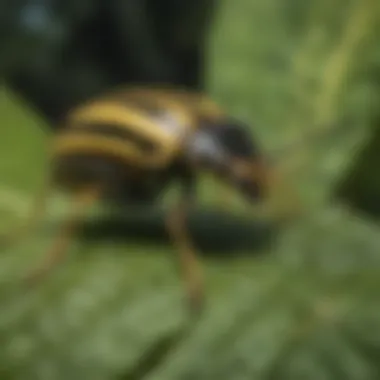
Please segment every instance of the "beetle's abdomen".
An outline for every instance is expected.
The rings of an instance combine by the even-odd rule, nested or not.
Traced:
[[[177,119],[168,116],[173,114],[167,109],[158,107],[157,112],[152,113],[144,106],[144,102],[136,102],[136,98],[126,101],[117,97],[116,99],[95,101],[76,110],[70,115],[67,122],[70,127],[66,132],[67,136],[62,136],[55,147],[58,154],[76,149],[102,155],[117,157],[121,160],[134,165],[146,168],[162,168],[169,164],[179,148],[180,141],[186,131],[186,126],[181,125]]]
[[[53,178],[55,183],[66,190],[73,190],[84,187],[101,185],[107,188],[115,188],[123,179],[128,173],[127,169],[123,163],[110,157],[93,155],[86,153],[73,153],[55,157],[53,164]]]
[[[97,156],[86,154],[72,154],[68,155],[63,155],[55,158],[53,175],[54,181],[58,186],[68,191],[74,191],[79,188],[95,186],[102,186],[104,198],[109,198],[110,200],[135,203],[152,203],[160,194],[163,190],[169,179],[165,176],[166,172],[156,171],[151,172],[146,170],[136,169],[133,165],[128,166],[124,163],[109,157],[103,156]]]

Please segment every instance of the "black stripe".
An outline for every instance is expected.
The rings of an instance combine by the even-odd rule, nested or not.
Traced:
[[[137,134],[130,130],[113,125],[109,124],[104,124],[85,123],[81,124],[76,124],[74,128],[69,128],[64,132],[70,134],[74,134],[77,132],[83,133],[91,135],[95,135],[107,137],[114,138],[118,140],[131,142],[144,152],[151,153],[157,150],[157,145],[153,142]]]

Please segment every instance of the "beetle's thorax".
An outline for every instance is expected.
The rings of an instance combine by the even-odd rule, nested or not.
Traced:
[[[189,161],[195,165],[206,168],[213,169],[223,168],[228,159],[228,155],[214,134],[208,130],[199,129],[190,135],[186,140],[184,148],[184,154]]]

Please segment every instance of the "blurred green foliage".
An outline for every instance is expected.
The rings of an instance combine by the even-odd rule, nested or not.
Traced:
[[[192,232],[217,241],[226,236],[242,247],[222,254],[222,248],[205,249],[202,256],[207,276],[208,305],[205,313],[195,326],[188,323],[182,299],[182,289],[174,266],[175,252],[167,243],[159,216],[148,217],[124,215],[124,239],[77,239],[67,262],[36,291],[28,292],[17,281],[44,254],[56,225],[64,210],[65,199],[55,198],[44,225],[27,241],[0,254],[0,378],[6,380],[62,380],[188,379],[211,380],[259,379],[374,380],[380,378],[380,304],[378,294],[380,271],[380,243],[378,226],[348,211],[344,206],[327,202],[333,189],[356,159],[355,153],[364,147],[373,132],[371,122],[379,100],[378,64],[379,4],[376,0],[265,1],[225,0],[221,5],[210,43],[208,72],[210,92],[234,114],[249,122],[270,155],[311,130],[325,131],[327,136],[296,147],[278,160],[279,168],[300,192],[307,212],[303,218],[285,229],[267,246],[258,245],[258,237],[266,232],[258,223],[236,222],[230,217],[206,220],[194,215]],[[42,122],[8,92],[3,91],[0,106],[3,127],[0,132],[1,155],[0,172],[1,227],[5,230],[21,220],[43,177],[45,165],[46,137],[38,126]],[[216,190],[204,185],[204,203],[211,202]]]

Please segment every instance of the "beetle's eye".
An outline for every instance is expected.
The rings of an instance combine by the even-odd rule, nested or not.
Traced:
[[[218,131],[219,138],[220,142],[228,153],[232,156],[240,157],[251,158],[251,159],[257,155],[257,149],[249,133],[247,132],[248,128],[245,128],[244,125],[239,122],[233,120],[229,120],[223,125],[219,126]]]

